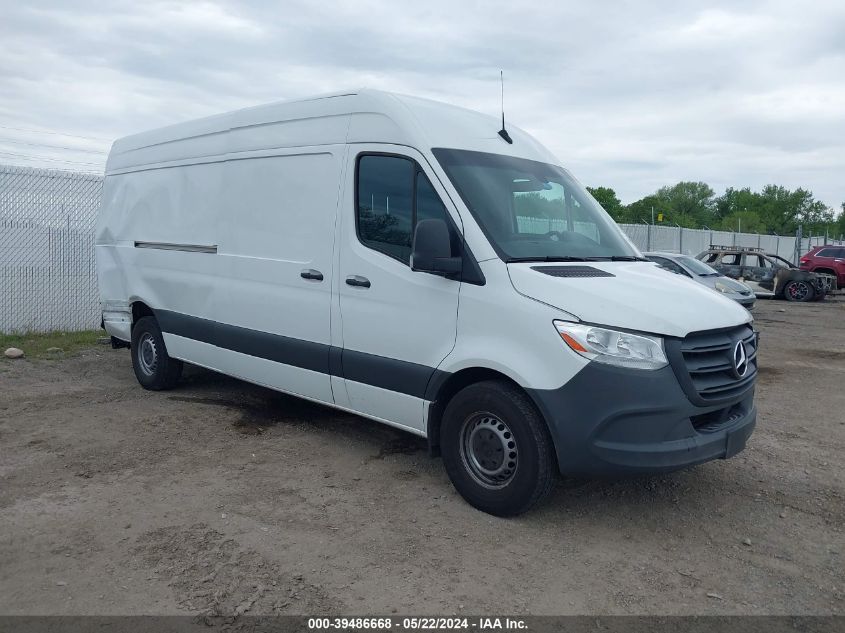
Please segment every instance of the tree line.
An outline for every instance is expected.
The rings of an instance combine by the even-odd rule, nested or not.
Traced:
[[[809,234],[818,235],[826,233],[833,239],[845,235],[845,201],[838,214],[824,203],[814,198],[812,192],[800,188],[792,190],[776,185],[767,185],[760,191],[753,191],[749,188],[728,188],[721,196],[716,196],[714,190],[704,182],[680,182],[674,185],[661,187],[654,193],[627,205],[622,204],[614,190],[608,187],[586,187],[593,196],[618,223],[651,223],[653,217],[656,224],[661,214],[663,223],[671,226],[678,225],[687,228],[705,228],[767,234],[794,235],[800,224],[805,236]]]

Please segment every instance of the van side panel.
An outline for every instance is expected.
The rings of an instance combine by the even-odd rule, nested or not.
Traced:
[[[142,301],[153,308],[166,308],[206,318],[213,317],[217,281],[216,260],[212,252],[217,245],[221,203],[223,163],[211,163],[171,169],[154,169],[109,176],[105,180],[102,209],[98,221],[96,244],[97,263],[101,297],[106,313],[110,306],[125,306],[134,301]],[[129,340],[128,327],[107,328],[110,334]]]
[[[330,343],[330,311],[335,220],[343,147],[337,146],[270,157],[231,160],[226,163],[223,198],[226,211],[220,222],[220,242],[217,254],[218,290],[215,317],[230,349],[221,349],[218,370],[315,399],[332,402],[328,363],[328,350]],[[267,359],[249,357],[268,348],[276,349],[278,361],[299,364],[280,373],[267,371]],[[302,278],[303,270],[322,274],[322,280]]]

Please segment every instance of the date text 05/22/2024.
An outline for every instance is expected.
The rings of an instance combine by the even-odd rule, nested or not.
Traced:
[[[435,631],[440,630],[471,630],[480,632],[510,630],[515,631],[527,631],[526,621],[518,618],[502,617],[405,617],[401,618],[391,617],[358,617],[348,618],[338,617],[336,618],[309,618],[307,625],[309,630],[382,630],[412,631],[423,630]]]

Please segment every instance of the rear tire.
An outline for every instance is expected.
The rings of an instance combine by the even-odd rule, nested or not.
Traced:
[[[794,280],[788,282],[784,287],[783,294],[787,301],[798,302],[805,302],[812,301],[815,295],[815,292],[812,286],[809,282],[802,280]]]
[[[546,424],[533,404],[523,392],[508,382],[493,380],[469,385],[454,396],[445,409],[442,420],[440,443],[445,468],[455,488],[468,503],[485,512],[504,517],[521,514],[540,502],[551,490],[557,471],[553,446]]]
[[[167,352],[162,333],[154,317],[143,317],[136,322],[132,331],[131,351],[133,367],[136,377],[143,388],[154,391],[171,389],[176,385],[181,375],[183,365],[182,361],[170,357]]]

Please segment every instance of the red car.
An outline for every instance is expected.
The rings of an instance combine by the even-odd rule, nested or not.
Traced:
[[[816,247],[800,258],[799,269],[814,272],[835,275],[837,279],[837,284],[839,288],[845,287],[845,246],[834,246],[829,245]]]

